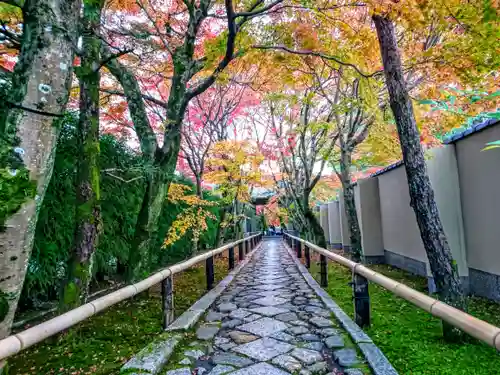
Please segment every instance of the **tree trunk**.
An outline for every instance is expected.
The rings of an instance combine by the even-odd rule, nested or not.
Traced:
[[[350,168],[352,164],[352,156],[350,152],[343,147],[341,147],[340,172],[341,180],[343,191],[344,204],[350,232],[351,251],[352,259],[357,262],[361,261],[362,254],[361,237],[361,232],[357,215],[355,200],[354,189],[351,180]]]
[[[61,310],[68,310],[77,307],[86,302],[89,286],[92,276],[93,256],[97,246],[100,224],[100,182],[99,159],[100,150],[99,146],[99,129],[100,45],[99,28],[103,1],[84,0],[84,6],[82,22],[83,35],[81,65],[77,72],[80,82],[80,98],[78,132],[77,142],[80,158],[78,158],[76,192],[77,199],[76,206],[75,241],[68,267],[66,280],[61,301]]]
[[[221,223],[223,223],[225,219],[226,215],[226,207],[222,207],[219,209],[220,221],[219,219],[219,224],[217,228],[214,246],[216,248],[220,247],[222,244],[221,239],[222,241],[223,235],[223,228],[221,227]]]
[[[152,249],[157,239],[156,234],[158,229],[158,225],[170,183],[172,179],[166,179],[160,170],[148,179],[146,183],[145,195],[144,195],[136,224],[134,237],[128,260],[127,281],[135,281],[140,279],[144,271],[146,271],[148,260],[151,257],[149,253]]]
[[[440,298],[445,302],[460,309],[465,310],[466,302],[459,276],[453,261],[452,254],[443,229],[430,180],[428,176],[423,152],[411,101],[408,94],[404,79],[400,54],[398,49],[394,26],[391,20],[379,15],[374,15],[373,19],[376,27],[381,51],[387,88],[389,93],[390,103],[396,123],[402,150],[409,188],[410,203],[413,208],[434,279]],[[456,332],[448,326],[443,325],[445,337],[454,337]]]
[[[13,73],[12,88],[6,100],[0,100],[1,169],[7,168],[11,173],[0,172],[1,185],[8,184],[31,184],[18,190],[17,196],[8,196],[8,203],[12,209],[8,216],[2,219],[3,230],[0,231],[0,339],[9,334],[23,284],[32,247],[39,209],[43,200],[52,172],[58,130],[53,124],[55,119],[60,116],[66,105],[72,76],[72,65],[74,53],[72,43],[76,38],[76,28],[80,5],[80,1],[68,0],[27,0],[23,9],[24,18],[22,48]],[[7,153],[10,158],[3,158]]]
[[[201,176],[197,175],[196,176],[196,195],[201,199],[203,199],[203,194],[202,185]]]
[[[309,230],[313,236],[317,246],[327,249],[327,245],[326,238],[322,227],[317,218],[312,211],[307,205],[304,209],[304,217],[309,225]]]

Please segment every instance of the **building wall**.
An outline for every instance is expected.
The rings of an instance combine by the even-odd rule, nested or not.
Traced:
[[[467,251],[467,261],[470,268],[470,286],[473,293],[500,300],[500,150],[496,149],[485,151],[481,151],[486,143],[500,139],[500,126],[497,125],[471,135],[455,143],[458,166],[466,247]]]
[[[360,180],[356,186],[355,191],[356,204],[362,237],[362,247],[366,263],[379,263],[383,262],[384,256],[384,248],[379,195],[379,182],[377,178],[369,178],[371,179]]]
[[[410,200],[404,167],[401,166],[383,174],[378,177],[379,185],[379,195],[381,215],[383,246],[386,252],[389,252],[386,259],[388,263],[420,275],[426,275],[426,269],[427,257],[424,251],[414,213],[410,205]],[[398,259],[398,254],[401,259]]]
[[[322,204],[320,207],[320,223],[322,228],[324,232],[325,238],[327,244],[330,242],[329,227],[328,207],[327,204]]]
[[[410,205],[410,199],[404,165],[378,176],[382,227],[384,249],[389,252],[388,257],[392,262],[397,255],[404,257],[408,264],[406,268],[415,273],[431,275],[426,254],[423,245],[413,209]],[[454,144],[431,150],[427,156],[427,166],[429,175],[445,232],[454,258],[457,263],[459,274],[464,277],[468,276],[468,272],[460,194],[460,189]],[[399,261],[397,266],[401,266]]]
[[[342,248],[342,240],[340,224],[339,207],[339,201],[332,201],[328,203],[328,213],[329,233],[330,245],[335,249]]]
[[[350,250],[350,232],[347,219],[346,211],[345,211],[343,195],[341,194],[340,193],[339,200],[339,209],[340,225],[342,242],[342,246],[345,251],[349,252]]]

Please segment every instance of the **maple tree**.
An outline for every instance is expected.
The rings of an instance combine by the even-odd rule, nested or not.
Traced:
[[[79,83],[71,104],[79,113],[78,135],[77,196],[75,238],[68,269],[64,308],[76,306],[86,298],[99,231],[100,175],[119,177],[114,170],[98,171],[99,133],[111,132],[125,137],[139,149],[143,162],[134,178],[144,183],[145,188],[136,223],[132,249],[127,264],[129,281],[140,277],[154,245],[165,200],[186,206],[168,231],[165,246],[189,234],[196,241],[216,207],[202,199],[204,181],[214,184],[221,197],[222,228],[238,233],[253,192],[274,182],[276,194],[263,209],[270,225],[289,221],[315,239],[319,246],[326,246],[323,232],[312,209],[317,201],[329,198],[340,182],[348,214],[355,260],[362,254],[353,192],[354,168],[369,170],[403,156],[413,205],[436,284],[443,300],[463,309],[463,297],[433,197],[423,158],[423,149],[439,144],[439,138],[461,121],[486,115],[497,119],[500,54],[497,41],[500,20],[497,1],[453,0],[431,2],[376,0],[362,1],[224,0],[152,0],[64,1],[4,0],[0,2],[0,172],[1,184],[0,249],[7,255],[0,258],[0,306],[9,306],[0,313],[0,338],[8,334],[24,278],[38,213],[51,172],[55,143],[59,133],[55,122],[64,112],[74,71]],[[195,194],[171,183],[176,171],[190,175],[196,182]],[[325,175],[329,165],[338,171],[338,180]],[[499,146],[494,139],[486,148]],[[217,244],[226,236],[219,231]],[[422,104],[413,108],[414,99]]]
[[[131,68],[114,58],[106,65],[122,87],[139,141],[144,159],[151,165],[151,172],[146,177],[147,189],[138,219],[130,265],[130,279],[137,278],[140,271],[142,254],[147,253],[155,236],[162,200],[172,179],[180,149],[183,120],[189,102],[212,86],[231,62],[242,53],[245,47],[244,39],[238,37],[243,34],[248,36],[245,27],[255,27],[258,17],[272,11],[282,0],[267,3],[262,0],[258,0],[249,4],[244,2],[233,4],[233,1],[225,1],[224,5],[208,0],[195,1],[173,1],[167,9],[154,1],[139,1],[139,12],[146,22],[140,25],[124,26],[125,30],[109,30],[110,35],[125,35],[125,39],[134,41],[148,39],[154,52],[158,51],[164,63],[164,70],[160,72],[160,78],[166,73],[169,77],[169,90],[165,100],[155,100],[156,104],[162,106],[164,111],[162,145],[158,140],[147,116],[138,80]],[[143,74],[144,69],[142,61],[133,68]],[[210,25],[207,20],[215,20]],[[154,73],[159,70],[151,67]]]
[[[178,215],[170,227],[164,242],[164,247],[170,246],[190,231],[192,232],[192,242],[197,243],[202,232],[207,230],[207,219],[217,220],[216,216],[206,208],[212,207],[216,204],[210,201],[204,200],[197,194],[187,194],[192,190],[188,186],[179,184],[172,183],[169,188],[168,199],[171,203],[178,204],[184,203],[187,207]]]
[[[245,217],[245,207],[251,203],[251,196],[254,188],[265,186],[266,182],[263,178],[262,172],[260,168],[264,159],[256,147],[250,141],[226,140],[215,143],[210,152],[209,158],[207,161],[207,171],[205,175],[206,180],[216,185],[216,192],[220,194],[222,208],[220,218],[221,223],[217,233],[216,246],[220,245],[223,241],[225,237],[225,233],[230,228],[236,232],[236,238],[239,238],[240,232],[240,226]]]
[[[206,163],[211,148],[215,143],[228,139],[229,132],[236,127],[233,123],[251,103],[245,86],[229,82],[224,85],[216,84],[201,95],[193,99],[188,107],[183,123],[181,149],[179,156],[179,164],[177,168],[186,175],[193,176],[196,184],[196,194],[202,198],[202,186]],[[242,96],[246,96],[245,101]]]

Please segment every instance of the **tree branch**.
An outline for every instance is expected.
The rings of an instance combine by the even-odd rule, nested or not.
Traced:
[[[252,47],[256,49],[269,50],[279,50],[293,54],[305,56],[314,56],[319,57],[323,59],[334,61],[340,65],[350,67],[356,71],[359,75],[365,78],[370,78],[382,74],[383,72],[382,70],[371,73],[365,73],[359,69],[356,65],[341,60],[334,56],[323,54],[325,53],[320,52],[304,50],[294,50],[289,48],[285,46],[273,46],[255,45]]]
[[[95,70],[95,72],[99,71],[100,69],[101,68],[110,62],[111,60],[119,58],[119,57],[129,53],[134,51],[132,50],[134,49],[128,49],[115,53],[117,54],[112,54],[108,56],[100,62],[98,67]]]
[[[152,96],[144,94],[141,94],[142,98],[165,109],[167,109],[167,103],[159,99],[155,98]],[[122,91],[106,89],[100,89],[101,92],[107,93],[111,95],[115,95],[127,98],[127,95]]]

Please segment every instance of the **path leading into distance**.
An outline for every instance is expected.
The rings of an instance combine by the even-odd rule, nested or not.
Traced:
[[[196,338],[184,352],[181,361],[175,365],[176,369],[167,370],[166,375],[217,375],[228,374],[237,375],[336,374],[362,375],[368,373],[360,369],[363,361],[353,345],[349,343],[348,335],[336,322],[331,313],[302,276],[281,240],[268,240],[263,242],[251,261],[236,277],[232,284],[216,301],[196,329]]]

